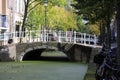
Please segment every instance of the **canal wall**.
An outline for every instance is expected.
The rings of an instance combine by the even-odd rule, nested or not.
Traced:
[[[16,49],[15,45],[11,44],[9,45],[5,46],[7,45],[1,46],[0,47],[0,61],[15,61],[16,55]]]

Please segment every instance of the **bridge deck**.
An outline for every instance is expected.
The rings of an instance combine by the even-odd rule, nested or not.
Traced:
[[[77,45],[81,45],[89,47],[97,48],[101,48],[102,46],[97,45],[93,45],[87,44],[76,43]]]

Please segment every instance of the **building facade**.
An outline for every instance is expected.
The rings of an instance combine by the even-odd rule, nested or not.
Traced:
[[[21,23],[23,18],[22,18],[24,14],[24,0],[0,0],[0,33],[9,32],[13,32],[21,30],[20,29]]]

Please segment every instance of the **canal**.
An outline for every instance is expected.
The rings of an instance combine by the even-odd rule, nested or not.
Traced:
[[[83,80],[86,72],[87,72],[87,68],[88,68],[86,64],[84,64],[77,62],[71,62],[68,60],[67,59],[65,55],[63,54],[59,54],[59,55],[53,52],[51,53],[53,54],[44,53],[44,54],[42,59],[38,61],[30,61],[14,62],[0,62],[0,80]]]

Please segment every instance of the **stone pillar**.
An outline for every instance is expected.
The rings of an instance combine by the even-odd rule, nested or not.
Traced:
[[[81,52],[80,48],[75,48],[75,54],[74,52],[75,56],[75,60],[77,61],[81,61]]]

